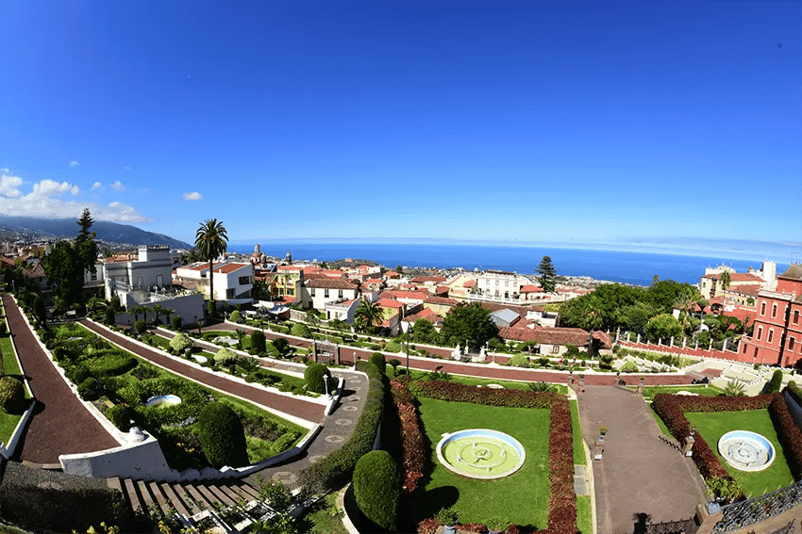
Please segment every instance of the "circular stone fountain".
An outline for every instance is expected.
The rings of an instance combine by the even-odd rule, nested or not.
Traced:
[[[776,455],[773,444],[766,438],[758,433],[742,430],[736,430],[724,434],[718,442],[718,451],[728,464],[742,471],[760,471],[770,467]]]
[[[472,478],[487,479],[496,479],[508,476],[517,471],[523,464],[525,460],[525,449],[516,439],[504,433],[487,429],[468,429],[449,434],[444,434],[436,449],[438,459],[440,463],[450,470],[460,475]]]
[[[150,397],[146,402],[146,406],[151,407],[162,407],[162,408],[179,404],[182,402],[181,398],[175,395],[170,394],[166,395],[162,395]]]

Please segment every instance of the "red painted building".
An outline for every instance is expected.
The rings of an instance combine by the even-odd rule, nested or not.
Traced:
[[[758,292],[757,309],[752,337],[743,341],[741,351],[747,361],[755,363],[787,367],[796,365],[802,358],[802,264],[793,264],[786,272],[777,277],[777,285],[775,291],[762,291]]]

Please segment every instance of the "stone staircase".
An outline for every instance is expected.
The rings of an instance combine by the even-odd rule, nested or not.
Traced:
[[[238,479],[178,483],[135,480],[129,479],[110,478],[106,480],[109,487],[119,490],[133,513],[147,516],[153,513],[178,520],[184,527],[194,527],[215,528],[222,532],[236,532],[251,522],[251,519],[236,514],[237,510],[252,510],[259,514],[270,513],[268,509],[260,510],[258,489]]]

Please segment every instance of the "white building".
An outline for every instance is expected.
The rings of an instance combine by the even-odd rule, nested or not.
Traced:
[[[356,299],[359,294],[359,290],[357,286],[344,279],[332,279],[323,278],[319,279],[313,279],[305,281],[302,287],[301,294],[302,304],[304,308],[311,306],[314,309],[322,311],[326,309],[328,304]]]
[[[252,300],[251,295],[254,277],[254,266],[249,262],[227,262],[214,264],[212,275],[213,279],[214,299],[218,301],[227,301],[232,304],[248,302]],[[209,262],[198,262],[176,269],[174,273],[174,279],[175,283],[200,291],[208,298],[210,294],[209,273]]]
[[[140,245],[138,249],[137,259],[117,260],[111,259],[103,262],[101,277],[105,284],[105,299],[110,300],[112,296],[121,292],[144,291],[163,288],[172,285],[172,260],[169,245]]]

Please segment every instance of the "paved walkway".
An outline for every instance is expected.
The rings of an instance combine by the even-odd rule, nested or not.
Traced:
[[[23,367],[37,401],[34,414],[18,447],[16,459],[41,464],[59,464],[58,455],[92,452],[120,445],[87,410],[64,381],[28,326],[14,300],[9,296],[4,296],[3,300],[9,324]]]
[[[692,460],[682,456],[680,452],[659,439],[660,431],[647,404],[641,396],[615,387],[588,386],[578,397],[583,436],[588,443],[598,436],[597,428],[602,423],[610,428],[605,440],[603,459],[593,461],[594,482],[597,516],[597,531],[601,534],[628,534],[641,531],[636,527],[648,516],[651,523],[686,519],[692,516],[705,490],[704,484]]]

